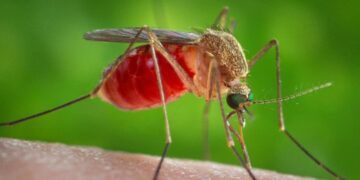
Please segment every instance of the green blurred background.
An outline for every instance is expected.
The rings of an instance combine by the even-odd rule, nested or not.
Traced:
[[[275,37],[280,41],[281,46],[283,94],[287,95],[329,81],[335,86],[283,104],[287,128],[318,158],[341,175],[353,179],[360,179],[358,171],[360,122],[357,115],[359,104],[359,76],[360,18],[358,1],[272,1],[211,1],[207,0],[191,1],[163,1],[161,7],[152,0],[144,1],[123,1],[115,0],[104,2],[77,0],[56,1],[52,0],[36,0],[26,1],[0,0],[0,109],[1,121],[9,120],[25,116],[57,105],[89,92],[99,82],[103,69],[125,50],[127,44],[91,42],[81,39],[84,32],[99,28],[128,27],[147,25],[154,27],[185,31],[190,31],[194,28],[210,26],[221,9],[226,4],[230,9],[230,16],[237,20],[238,24],[235,35],[244,48],[248,58],[252,57],[266,42]],[[125,112],[96,99],[83,102],[61,111],[18,126],[0,128],[0,136],[32,140],[101,147],[110,150],[114,150],[159,155],[164,145],[164,128],[161,108],[136,112]],[[253,121],[248,120],[245,135],[249,153],[254,167],[268,169],[286,173],[326,178],[330,177],[300,152],[278,129],[277,124],[276,105],[259,105],[249,108],[256,115]],[[204,100],[189,94],[168,105],[173,141],[169,154],[170,157],[194,159],[202,159],[202,113]],[[266,99],[276,97],[274,52],[272,51],[255,66],[251,73],[248,81],[257,99]],[[214,103],[210,115],[211,121],[210,126],[211,160],[229,164],[238,164],[226,144],[218,104]],[[157,23],[155,12],[166,19],[166,23]]]

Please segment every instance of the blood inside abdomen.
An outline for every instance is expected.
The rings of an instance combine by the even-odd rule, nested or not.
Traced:
[[[143,45],[132,50],[129,54],[120,64],[109,78],[105,80],[99,90],[98,95],[104,100],[113,104],[122,109],[133,110],[137,110],[157,107],[161,105],[161,101],[155,69],[149,45]],[[162,81],[165,95],[166,102],[170,102],[176,99],[185,93],[188,89],[178,76],[174,69],[160,53],[156,52],[162,77]],[[198,51],[196,46],[188,45],[163,45],[168,51],[177,61],[191,78],[193,78],[195,74],[195,62]]]

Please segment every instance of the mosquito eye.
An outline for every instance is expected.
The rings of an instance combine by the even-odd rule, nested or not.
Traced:
[[[247,97],[241,94],[230,94],[228,95],[227,96],[227,102],[230,107],[234,109],[238,108],[239,104],[244,103],[248,101]]]

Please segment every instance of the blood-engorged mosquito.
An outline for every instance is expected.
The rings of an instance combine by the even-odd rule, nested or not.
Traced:
[[[282,98],[281,88],[279,42],[274,39],[268,42],[251,60],[247,61],[242,48],[240,44],[232,34],[235,27],[235,22],[227,27],[227,18],[228,10],[226,6],[218,16],[213,25],[201,33],[180,32],[156,29],[152,29],[147,26],[136,28],[110,29],[104,29],[88,32],[83,36],[87,40],[130,43],[124,54],[118,57],[116,61],[106,69],[99,84],[88,94],[51,109],[23,118],[14,121],[2,122],[0,126],[14,125],[58,110],[83,100],[98,97],[122,109],[133,110],[138,110],[158,107],[162,106],[165,121],[166,137],[166,143],[160,160],[156,168],[153,179],[157,179],[169,147],[172,141],[167,113],[166,104],[175,100],[187,92],[193,93],[197,96],[205,98],[206,104],[204,111],[204,121],[208,122],[208,113],[211,100],[218,100],[223,121],[228,147],[233,151],[237,158],[241,162],[252,179],[256,179],[256,175],[252,172],[250,160],[243,137],[244,120],[244,113],[250,114],[247,108],[254,104],[262,104],[277,103],[277,108],[279,128],[291,141],[311,159],[333,177],[342,178],[318,160],[295,139],[285,128],[282,106],[282,102],[299,97],[330,86],[331,82]],[[245,82],[249,71],[263,55],[274,47],[275,49],[277,94],[277,98],[268,100],[253,100],[254,96]],[[237,116],[240,127],[238,131],[233,128],[228,119],[235,115]],[[222,99],[223,94],[226,94],[226,102],[234,110],[226,116]],[[237,138],[241,146],[242,157],[235,147],[233,136]],[[134,44],[139,42],[146,44],[133,48]],[[205,137],[207,132],[205,129]],[[205,148],[207,147],[205,140]]]

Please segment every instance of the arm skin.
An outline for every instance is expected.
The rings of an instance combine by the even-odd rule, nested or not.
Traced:
[[[120,152],[113,152],[91,147],[77,147],[60,144],[53,144],[4,138],[0,138],[0,179],[24,179],[28,180],[37,179],[43,180],[54,179],[74,179],[92,179],[97,180],[106,179],[151,179],[159,157],[139,154],[132,154]],[[189,160],[183,160],[167,158],[164,163],[159,179],[230,179],[250,179],[248,175],[244,169],[239,167],[210,162],[206,162]],[[267,170],[253,169],[257,179],[310,179],[307,178],[281,174]]]

